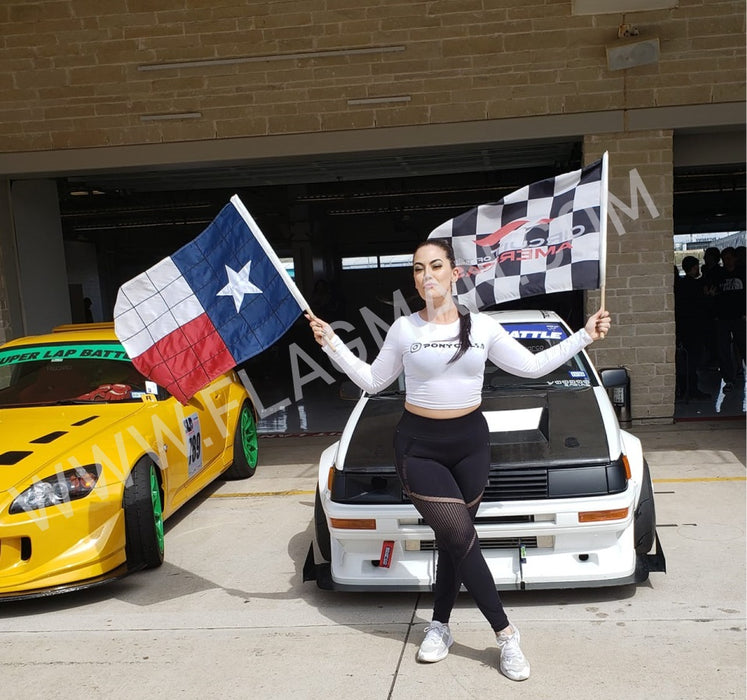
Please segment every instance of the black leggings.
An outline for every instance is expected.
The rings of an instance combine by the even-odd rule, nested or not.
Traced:
[[[473,522],[488,479],[490,460],[489,431],[483,415],[479,409],[467,415],[452,419],[428,419],[405,411],[395,431],[394,445],[397,470],[405,491],[424,520],[434,530],[438,551],[438,558],[434,596],[433,619],[444,624],[448,622],[462,582],[473,597],[478,607],[496,632],[503,630],[509,624],[490,572],[481,551]]]

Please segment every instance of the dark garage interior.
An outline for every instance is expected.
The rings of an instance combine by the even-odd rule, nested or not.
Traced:
[[[312,306],[320,303],[313,286],[322,279],[330,286],[333,304],[314,311],[360,326],[359,310],[365,307],[387,324],[392,322],[392,292],[397,289],[416,308],[408,267],[387,267],[374,256],[407,254],[439,224],[476,205],[494,201],[528,183],[581,167],[582,157],[580,140],[432,149],[298,159],[168,171],[103,173],[69,176],[58,180],[63,235],[68,252],[85,245],[96,260],[99,287],[94,320],[110,320],[118,287],[199,234],[235,193],[239,195],[281,258],[294,259],[297,283]],[[745,230],[745,164],[732,165],[675,167],[674,176],[674,234]],[[248,362],[247,370],[263,393],[265,406],[292,394],[286,357],[275,347]],[[557,311],[575,328],[583,320],[583,292],[548,295],[524,305]],[[281,344],[294,343],[317,358],[302,318]],[[342,259],[373,256],[373,267],[343,269]],[[73,301],[73,320],[83,320],[79,294]],[[376,348],[369,334],[360,334],[371,354]]]

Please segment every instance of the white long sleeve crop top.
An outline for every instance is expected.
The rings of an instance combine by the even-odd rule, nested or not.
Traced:
[[[367,364],[354,355],[335,334],[324,350],[358,387],[371,394],[375,394],[388,386],[404,370],[407,403],[421,407],[436,409],[451,409],[466,408],[480,403],[485,363],[488,358],[497,366],[515,375],[526,377],[541,377],[561,365],[593,340],[583,328],[561,342],[535,355],[511,336],[496,320],[485,314],[471,314],[470,347],[456,362],[448,363],[459,347],[459,320],[447,325],[425,322],[417,312],[397,319],[390,328],[379,353],[371,364]]]

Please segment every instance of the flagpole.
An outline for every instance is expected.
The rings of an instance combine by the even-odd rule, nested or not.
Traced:
[[[301,308],[308,311],[309,305],[281,262],[274,250],[266,239],[260,228],[242,202],[238,195],[233,195],[230,200],[253,233],[256,239],[281,276],[292,295],[298,303]]]
[[[314,318],[316,317],[309,305],[293,280],[288,273],[272,247],[267,240],[258,225],[244,205],[238,195],[233,195],[230,200],[234,206],[254,235],[254,236],[284,281],[291,294],[304,312]],[[325,337],[325,341],[332,350],[334,350],[329,339]]]
[[[600,270],[600,309],[604,310],[606,303],[606,269],[607,247],[607,229],[608,207],[608,151],[605,151],[602,158],[602,165],[601,186],[602,188],[600,206],[600,258],[599,262]],[[600,334],[602,339],[606,334]]]

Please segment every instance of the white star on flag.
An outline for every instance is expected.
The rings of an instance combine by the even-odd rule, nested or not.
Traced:
[[[228,284],[217,293],[217,296],[232,296],[237,314],[240,310],[243,300],[244,294],[261,294],[262,290],[248,280],[252,261],[250,259],[241,270],[237,272],[227,265],[225,267],[228,279]]]

